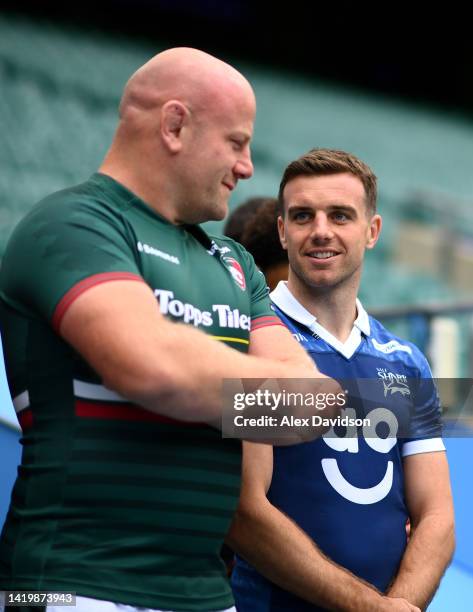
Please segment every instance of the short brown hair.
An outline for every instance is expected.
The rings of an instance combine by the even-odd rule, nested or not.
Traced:
[[[368,213],[372,215],[376,213],[377,189],[377,179],[370,167],[354,155],[340,150],[314,148],[288,165],[285,170],[280,184],[278,198],[278,213],[284,217],[283,191],[287,183],[299,176],[319,176],[343,173],[349,173],[360,179],[364,187],[366,208]]]

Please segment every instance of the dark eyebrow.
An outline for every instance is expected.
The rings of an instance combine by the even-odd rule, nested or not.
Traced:
[[[331,212],[339,212],[351,214],[358,214],[358,213],[357,209],[353,206],[345,204],[333,204],[328,207],[328,211]]]
[[[353,206],[346,204],[330,204],[327,208],[327,212],[341,212],[353,214],[357,214],[357,209]],[[291,205],[289,202],[287,210],[288,213],[299,212],[313,212],[313,208],[311,205],[297,204]]]
[[[288,214],[289,213],[305,211],[310,212],[312,211],[312,208],[308,205],[291,205],[289,202],[287,210]]]

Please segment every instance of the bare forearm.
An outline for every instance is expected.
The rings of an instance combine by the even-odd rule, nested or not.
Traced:
[[[281,360],[258,357],[242,353],[202,333],[187,326],[165,322],[162,326],[158,352],[158,347],[147,356],[141,355],[138,362],[130,363],[130,368],[118,373],[118,368],[110,364],[110,374],[107,384],[133,401],[153,411],[183,420],[196,421],[212,421],[221,417],[222,403],[222,379],[257,379],[311,376],[316,377],[318,372],[304,354],[293,356],[289,363]]]
[[[266,327],[250,332],[250,355],[244,354],[192,326],[172,322],[164,318],[159,311],[155,297],[147,284],[127,281],[117,281],[99,285],[85,292],[70,305],[61,322],[60,334],[89,364],[106,386],[129,400],[155,412],[178,419],[192,421],[215,421],[221,415],[221,387],[223,379],[304,377],[313,378],[318,375],[315,366],[286,329],[279,325]],[[243,337],[238,341],[247,342]]]
[[[454,549],[454,532],[453,521],[433,515],[424,518],[413,530],[397,576],[388,593],[392,597],[402,597],[424,610],[427,606],[437,589],[442,576],[451,560]]]
[[[248,514],[241,510],[236,515],[227,539],[230,545],[270,580],[285,589],[310,602],[335,611],[377,611],[384,610],[385,600],[377,590],[329,560],[303,531],[286,516],[268,502],[255,512]]]

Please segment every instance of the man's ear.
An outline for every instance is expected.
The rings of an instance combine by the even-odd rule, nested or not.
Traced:
[[[279,236],[282,248],[287,251],[287,243],[285,235],[285,231],[284,220],[282,216],[278,216],[277,223]]]
[[[378,240],[381,231],[382,225],[382,217],[378,214],[376,214],[371,217],[368,230],[366,248],[371,250],[375,246]]]
[[[180,151],[182,147],[182,129],[188,120],[189,112],[185,105],[181,102],[177,100],[170,100],[164,104],[161,110],[161,123],[160,127],[161,135],[165,144],[171,153],[176,153]]]

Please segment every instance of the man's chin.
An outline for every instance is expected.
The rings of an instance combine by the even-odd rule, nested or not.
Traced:
[[[195,215],[195,220],[192,222],[195,224],[199,224],[204,223],[210,221],[221,221],[227,216],[228,210],[228,204],[226,203],[224,204],[215,204],[206,206],[206,208],[201,210],[199,215]]]
[[[213,215],[211,220],[218,221],[224,220],[229,211],[228,202],[225,202],[225,203],[215,206],[212,211]]]
[[[324,290],[329,289],[337,285],[338,279],[334,275],[325,273],[320,273],[316,274],[302,274],[301,279],[304,284],[314,289],[319,289]]]

